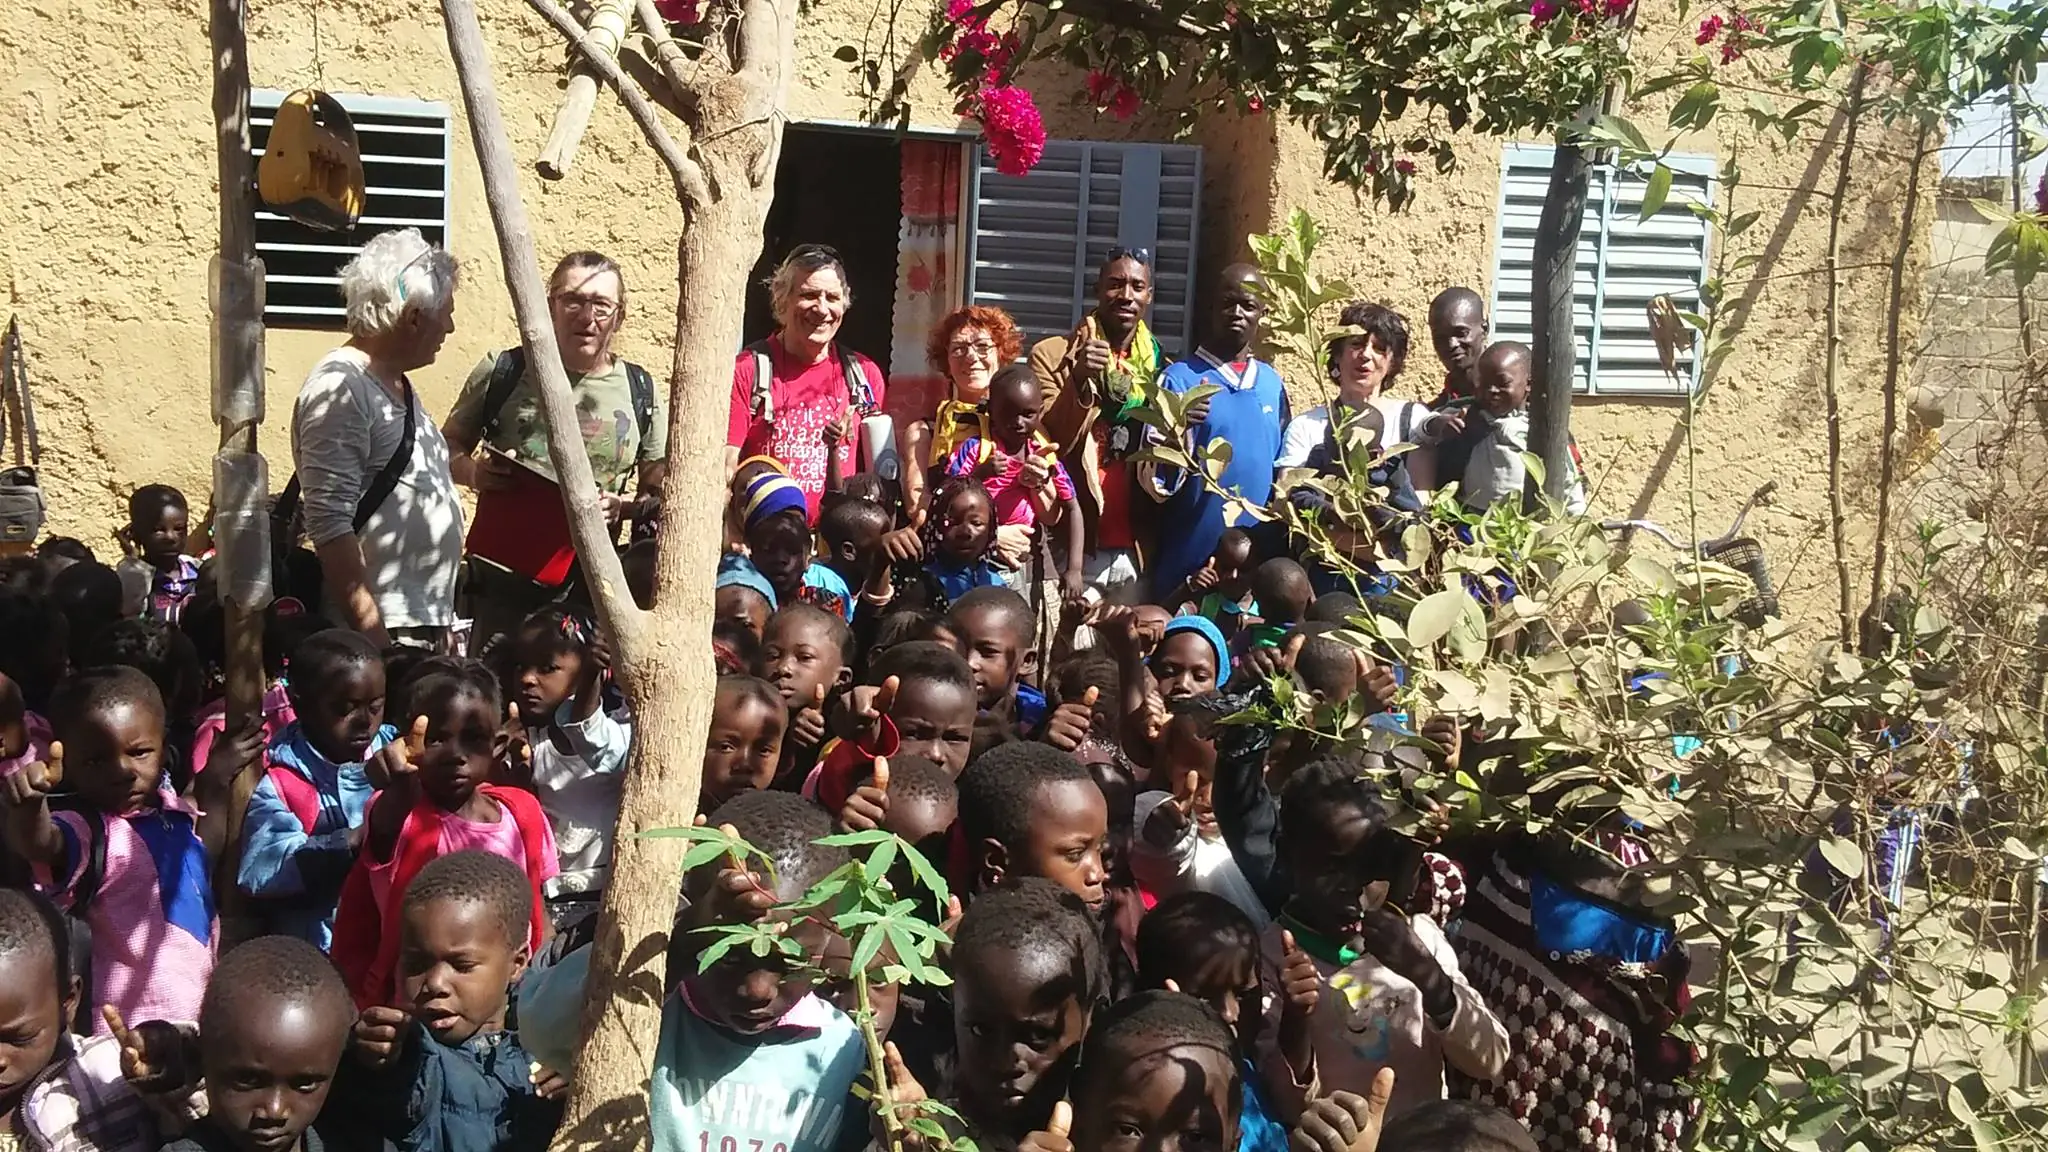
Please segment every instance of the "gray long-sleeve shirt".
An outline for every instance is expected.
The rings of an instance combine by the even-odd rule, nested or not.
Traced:
[[[464,519],[452,476],[447,443],[413,392],[415,427],[411,455],[392,493],[370,517],[358,536],[364,560],[366,583],[387,628],[446,627],[455,622],[453,595],[462,553]],[[401,403],[368,372],[366,354],[345,346],[329,353],[311,369],[296,401],[291,431],[308,537],[315,548],[354,533],[353,520],[359,499],[400,446],[405,419]],[[330,587],[328,608],[332,619],[344,620],[332,598],[339,591]]]

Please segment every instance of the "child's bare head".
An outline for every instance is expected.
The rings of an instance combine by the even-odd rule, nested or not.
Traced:
[[[1477,366],[1477,393],[1480,404],[1490,415],[1501,416],[1517,411],[1526,406],[1531,384],[1534,356],[1527,345],[1512,341],[1501,341],[1490,345],[1480,357]]]

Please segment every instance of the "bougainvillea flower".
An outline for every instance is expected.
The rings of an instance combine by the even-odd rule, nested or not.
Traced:
[[[655,0],[654,6],[658,14],[666,21],[677,24],[690,25],[698,23],[702,15],[702,0]]]
[[[1725,21],[1723,17],[1717,14],[1712,15],[1701,21],[1696,36],[1696,44],[1703,46],[1713,42],[1723,28]]]
[[[1529,11],[1532,19],[1533,27],[1540,30],[1552,21],[1562,10],[1560,5],[1546,0],[1532,0]]]
[[[1025,175],[1038,163],[1044,152],[1046,135],[1040,114],[1030,92],[1008,84],[985,89],[978,97],[978,117],[981,122],[989,151],[995,159],[998,171],[1007,175]]]

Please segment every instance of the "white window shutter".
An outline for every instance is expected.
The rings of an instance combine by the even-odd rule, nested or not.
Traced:
[[[1020,324],[1029,341],[1069,333],[1094,303],[1094,273],[1102,260],[1114,246],[1150,250],[1154,259],[1155,297],[1149,322],[1170,359],[1182,355],[1190,346],[1201,175],[1199,147],[1050,140],[1039,164],[1025,177],[999,173],[985,147],[976,150],[968,294],[971,303],[1003,308]]]
[[[1590,173],[1585,217],[1578,245],[1573,304],[1576,351],[1575,391],[1597,394],[1672,394],[1679,391],[1663,371],[1650,335],[1646,309],[1651,298],[1668,292],[1679,310],[1698,312],[1708,267],[1710,224],[1687,205],[1712,206],[1714,161],[1708,156],[1670,156],[1665,162],[1675,175],[1666,204],[1648,221],[1637,221],[1648,177],[1598,164]],[[1491,314],[1494,339],[1533,342],[1532,290],[1533,246],[1553,155],[1552,148],[1514,145],[1505,147]],[[1680,356],[1681,377],[1691,388],[1698,385],[1697,341]]]
[[[364,213],[355,228],[347,232],[321,232],[259,207],[256,212],[256,248],[266,267],[265,323],[274,326],[339,330],[344,327],[345,311],[337,273],[373,235],[406,227],[417,227],[430,244],[446,246],[449,234],[451,107],[445,103],[360,95],[335,94],[355,125],[367,187]],[[257,89],[251,93],[251,150],[260,160],[276,109],[288,93]]]

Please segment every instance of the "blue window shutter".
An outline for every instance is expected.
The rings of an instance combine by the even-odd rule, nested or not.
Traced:
[[[977,148],[970,245],[968,298],[974,303],[1005,308],[1025,331],[1028,341],[1068,333],[1093,306],[1095,270],[1112,247],[1146,248],[1155,254],[1155,296],[1150,322],[1170,358],[1190,348],[1192,285],[1198,231],[1201,161],[1199,147],[1051,140],[1037,168],[1022,177],[999,174],[985,148]]]
[[[266,268],[264,322],[270,326],[339,330],[345,327],[345,308],[339,288],[339,270],[375,235],[406,227],[417,227],[429,244],[449,244],[450,166],[450,106],[445,103],[337,93],[356,129],[366,178],[365,212],[355,228],[345,233],[320,232],[258,207],[256,214],[256,249]],[[261,89],[251,92],[251,152],[260,159],[277,108],[288,93]]]
[[[1648,176],[1597,164],[1590,174],[1585,218],[1578,246],[1573,305],[1576,351],[1575,392],[1598,394],[1673,394],[1679,391],[1664,373],[1649,334],[1646,306],[1658,294],[1669,293],[1680,310],[1698,312],[1709,259],[1710,224],[1687,205],[1712,206],[1714,160],[1708,156],[1673,155],[1665,161],[1675,174],[1668,201],[1649,221],[1637,221]],[[1533,342],[1532,292],[1533,244],[1553,154],[1550,147],[1510,145],[1504,151],[1491,316],[1493,339]],[[1680,357],[1681,378],[1697,387],[1696,341]]]

